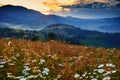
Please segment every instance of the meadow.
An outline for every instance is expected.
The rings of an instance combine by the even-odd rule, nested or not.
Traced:
[[[72,45],[55,41],[41,42],[37,41],[33,41],[21,39],[9,39],[1,38],[0,41],[0,80],[120,80],[120,50],[115,48],[113,48],[109,49],[100,47],[98,48],[94,47],[82,46]]]

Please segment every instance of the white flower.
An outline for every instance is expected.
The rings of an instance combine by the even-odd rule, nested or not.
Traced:
[[[20,55],[21,54],[17,54],[16,57],[19,57]]]
[[[6,61],[1,61],[0,64],[2,65],[6,63]]]
[[[38,64],[42,64],[46,62],[45,61],[44,59],[40,59],[40,63]]]
[[[109,67],[114,67],[116,66],[111,63],[107,63],[106,66]]]
[[[93,78],[93,76],[90,76],[90,78]]]
[[[46,71],[42,71],[42,74],[47,75],[48,75],[48,72]]]
[[[4,66],[5,65],[0,65],[0,68],[3,68]]]
[[[104,74],[102,75],[105,76],[111,74],[111,73],[112,72],[108,71]]]
[[[84,77],[80,77],[80,80],[84,79],[82,78]]]
[[[117,66],[113,65],[110,67],[114,68]]]
[[[27,77],[29,79],[34,78],[34,75],[31,75]]]
[[[18,58],[15,57],[11,57],[15,60]]]
[[[11,66],[16,65],[13,63],[7,63]]]
[[[19,80],[25,76],[16,76],[18,77],[14,77],[14,79],[19,79]]]
[[[9,41],[8,44],[8,46],[11,46],[11,43],[13,42]]]
[[[60,79],[62,76],[63,75],[57,75],[57,79]]]
[[[113,69],[112,73],[116,73],[118,71],[114,70]]]
[[[31,64],[29,63],[25,63],[26,66],[29,66]]]
[[[62,67],[64,65],[60,64],[58,65]]]
[[[102,69],[98,69],[99,74],[100,73],[102,73],[106,70]]]
[[[100,68],[104,67],[104,64],[102,64],[97,67]]]
[[[94,69],[94,71],[98,71],[98,69]]]
[[[90,79],[93,80],[99,80],[95,78],[92,78],[94,79]]]
[[[30,71],[32,69],[27,66],[24,66],[24,67],[26,71]]]
[[[81,75],[84,77],[86,76],[87,72],[84,73],[86,74]]]
[[[28,80],[25,78],[20,78],[22,79],[18,79],[21,80]]]
[[[108,77],[104,77],[103,80],[110,80],[112,78]]]
[[[7,73],[7,77],[12,77],[12,73]]]
[[[44,75],[48,75],[48,74],[50,70],[47,68],[43,68],[42,74],[43,72]]]
[[[43,70],[49,72],[49,69],[47,68],[43,68]]]
[[[31,61],[34,63],[38,61],[35,59]]]
[[[92,74],[97,74],[95,72]]]
[[[22,73],[24,76],[28,76],[30,74],[25,70],[23,70]]]
[[[88,78],[88,76],[84,77],[87,78]]]
[[[74,77],[75,78],[79,78],[81,76],[79,74],[75,74]]]

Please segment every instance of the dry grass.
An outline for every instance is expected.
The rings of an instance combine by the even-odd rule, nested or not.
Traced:
[[[0,80],[3,79],[7,80],[12,79],[19,79],[38,80],[81,80],[89,80],[93,79],[93,80],[97,79],[102,80],[102,79],[106,80],[110,78],[113,80],[116,79],[116,80],[120,80],[120,50],[114,49],[95,48],[93,47],[79,46],[71,45],[53,41],[45,42],[44,43],[40,42],[34,42],[27,40],[14,39],[8,40],[4,39],[0,39]],[[101,68],[100,66],[101,64]]]

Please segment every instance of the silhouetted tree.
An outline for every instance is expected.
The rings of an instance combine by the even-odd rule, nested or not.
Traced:
[[[39,35],[34,35],[31,40],[34,41],[39,41],[40,39],[39,40]]]
[[[48,34],[48,40],[56,40],[56,34],[55,34],[51,32],[49,33]]]

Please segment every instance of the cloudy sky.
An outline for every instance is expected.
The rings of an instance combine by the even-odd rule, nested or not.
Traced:
[[[26,7],[26,8],[35,10],[40,12],[44,14],[54,14],[64,16],[71,16],[81,18],[98,18],[111,17],[115,17],[120,16],[120,0],[0,0],[0,6],[7,5],[9,4],[14,5]]]

